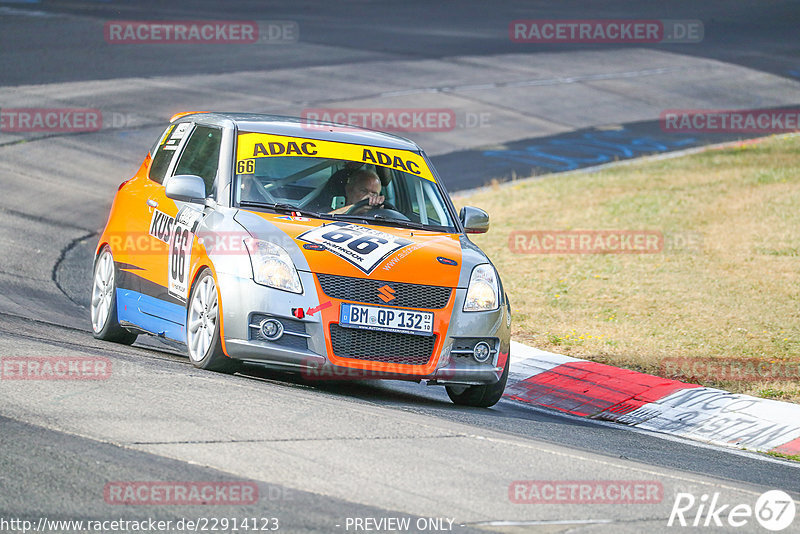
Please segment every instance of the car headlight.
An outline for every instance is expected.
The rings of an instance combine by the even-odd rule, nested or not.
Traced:
[[[463,308],[464,312],[473,311],[485,311],[497,309],[499,306],[499,293],[497,276],[493,267],[489,264],[482,264],[474,267],[472,271],[465,301]]]
[[[302,287],[298,273],[288,253],[281,247],[271,242],[253,239],[247,239],[245,242],[250,258],[256,283],[279,289],[296,293],[302,293]]]

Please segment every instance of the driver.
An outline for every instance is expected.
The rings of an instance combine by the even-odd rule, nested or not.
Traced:
[[[347,212],[357,203],[364,200],[368,200],[368,204],[359,209],[356,213],[360,213],[376,207],[382,207],[385,201],[385,197],[380,194],[381,190],[381,181],[378,175],[373,171],[361,169],[351,174],[345,186],[346,205],[330,212],[332,214],[342,214]]]

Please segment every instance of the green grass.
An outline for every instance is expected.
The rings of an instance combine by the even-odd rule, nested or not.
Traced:
[[[547,176],[491,188],[454,199],[457,205],[475,205],[491,213],[491,231],[473,238],[495,262],[502,276],[514,309],[513,338],[540,348],[654,374],[661,374],[660,361],[665,357],[743,359],[796,362],[800,360],[800,137],[783,136],[730,148],[708,150],[693,155],[621,165],[598,172]],[[652,230],[664,234],[664,251],[648,254],[521,254],[510,251],[509,236],[515,230]],[[731,382],[708,380],[707,385],[770,398],[800,402],[800,385],[797,380]]]
[[[774,457],[784,459],[800,462],[800,455],[791,455],[775,452],[768,452],[767,454]]]

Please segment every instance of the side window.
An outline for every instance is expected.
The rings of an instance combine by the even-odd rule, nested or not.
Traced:
[[[222,130],[218,128],[197,125],[187,142],[174,171],[174,175],[187,174],[200,176],[205,182],[207,195],[213,191],[218,168],[222,134]]]
[[[163,183],[164,178],[169,167],[176,154],[182,140],[191,127],[190,123],[171,124],[151,151],[153,157],[149,173],[149,178],[158,183]]]
[[[436,197],[433,185],[417,178],[413,183],[413,191],[410,192],[411,196],[411,210],[415,215],[419,217],[419,221],[425,224],[430,224],[441,225],[443,221],[448,221],[440,202],[435,201]]]

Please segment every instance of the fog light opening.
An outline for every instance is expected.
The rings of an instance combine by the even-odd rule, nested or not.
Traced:
[[[280,321],[273,319],[263,319],[260,324],[260,330],[262,335],[269,341],[274,341],[282,337],[284,330],[282,323]]]
[[[491,349],[489,345],[485,342],[481,341],[474,346],[473,352],[473,356],[476,361],[480,363],[486,362],[491,356]]]

